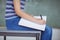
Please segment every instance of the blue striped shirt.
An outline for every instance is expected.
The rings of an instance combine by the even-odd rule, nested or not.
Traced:
[[[6,8],[5,12],[6,10],[5,18],[6,20],[11,19],[18,17],[15,12],[13,2],[13,0],[6,0]],[[22,11],[24,9],[25,1],[26,0],[21,0],[20,3],[21,7],[20,7]]]

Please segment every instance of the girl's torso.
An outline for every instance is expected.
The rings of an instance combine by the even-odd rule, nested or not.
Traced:
[[[6,8],[5,13],[6,11],[5,18],[7,20],[12,19],[18,17],[15,12],[14,9],[13,0],[6,0]],[[20,7],[22,11],[24,9],[25,1],[26,0],[20,0],[20,3],[21,7]]]

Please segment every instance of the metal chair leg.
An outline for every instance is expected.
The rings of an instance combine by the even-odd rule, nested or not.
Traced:
[[[6,40],[6,35],[4,35],[4,40]]]

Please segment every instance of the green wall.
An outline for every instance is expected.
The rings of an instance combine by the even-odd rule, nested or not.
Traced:
[[[56,27],[60,28],[60,0],[27,0],[26,5],[25,5],[25,12],[29,13],[29,14],[31,14],[35,16],[35,15],[38,15],[38,16],[41,14],[45,16],[47,16],[47,23],[49,26]],[[0,2],[0,25],[6,25],[4,24],[5,22],[4,22],[5,20],[4,20],[4,14],[5,14],[5,11],[4,11],[5,10],[5,0],[2,0],[2,2]],[[0,0],[1,1],[1,0]],[[2,5],[2,6],[1,6]]]
[[[0,26],[5,26],[5,21],[4,17],[5,13],[5,0],[0,0]]]

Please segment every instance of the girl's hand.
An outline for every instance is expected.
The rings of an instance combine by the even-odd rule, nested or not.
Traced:
[[[46,24],[45,20],[37,19],[37,23],[41,25],[42,25]]]

